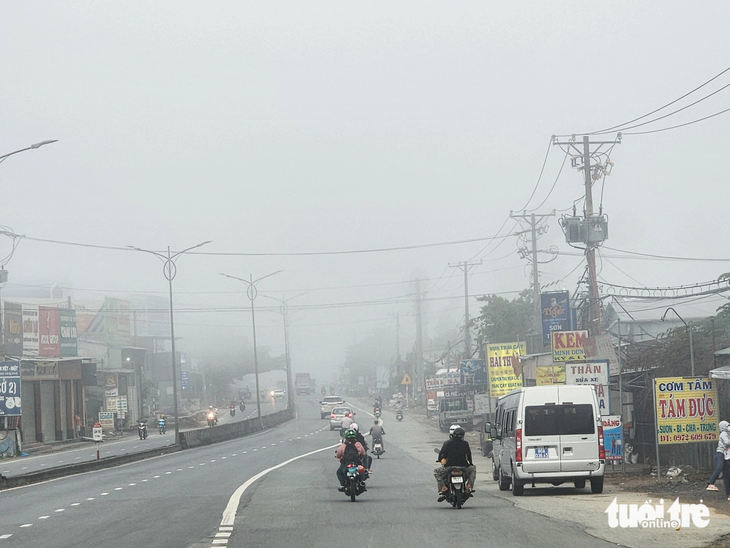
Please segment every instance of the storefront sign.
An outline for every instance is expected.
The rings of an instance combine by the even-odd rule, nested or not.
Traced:
[[[565,365],[566,371],[566,384],[592,385],[597,394],[599,407],[601,415],[608,415],[610,412],[609,368],[608,360],[597,360],[580,363],[568,363]]]
[[[555,365],[553,366],[536,366],[536,386],[542,386],[560,384],[566,384],[566,365]]]
[[[585,354],[583,348],[583,340],[588,337],[588,331],[583,330],[577,331],[561,331],[552,333],[552,343],[553,361],[557,362],[576,361],[585,361]]]
[[[104,430],[110,431],[115,429],[115,423],[114,418],[115,412],[105,411],[107,412],[99,412],[99,422]]]
[[[19,362],[15,361],[2,361],[0,364],[0,416],[21,416],[21,383]]]
[[[59,380],[59,368],[57,362],[47,362],[21,361],[21,375],[24,380]]]
[[[60,357],[60,336],[59,313],[57,308],[38,306],[39,320],[39,356],[50,357]]]
[[[717,387],[714,380],[702,377],[671,377],[667,378],[658,378],[654,380],[658,436],[660,445],[682,443],[712,442],[718,440],[718,408]]]
[[[5,322],[4,326],[5,346],[5,353],[10,356],[20,357],[23,353],[22,308],[20,304],[7,302],[4,304]]]
[[[526,354],[526,343],[522,342],[513,342],[515,343],[487,344],[487,355],[489,371],[490,392],[492,397],[498,397],[504,395],[517,388],[522,387],[522,366],[518,357]]]
[[[73,357],[78,355],[77,338],[76,311],[71,309],[59,309],[60,337],[60,355],[63,357]]]
[[[22,306],[22,320],[23,324],[22,328],[23,336],[23,356],[35,357],[39,356],[39,324],[38,307],[26,306]]]
[[[604,444],[607,461],[618,461],[623,459],[622,426],[620,415],[607,415],[602,417],[604,440]]]

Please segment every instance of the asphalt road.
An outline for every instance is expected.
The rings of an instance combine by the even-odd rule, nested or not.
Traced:
[[[25,457],[0,461],[0,474],[8,478],[50,468],[94,460],[97,458],[97,448],[94,442],[80,442],[76,444],[64,446],[62,450],[45,453],[40,453]],[[166,434],[160,435],[156,427],[151,422],[148,426],[148,439],[140,440],[135,430],[120,437],[99,443],[99,458],[132,453],[174,444],[174,428],[168,427]],[[219,409],[219,423],[222,424],[240,421],[257,416],[257,408],[255,400],[251,405],[247,402],[245,412],[236,409],[236,415],[232,418],[227,410]],[[286,409],[286,399],[268,400],[261,400],[261,410],[263,415]]]
[[[335,449],[338,437],[318,415],[318,397],[298,397],[299,418],[266,432],[212,446],[183,451],[124,466],[0,492],[0,546],[107,547],[149,546],[169,548],[335,546],[350,542],[359,546],[397,546],[405,548],[441,545],[478,545],[504,548],[529,546],[533,548],[561,546],[600,548],[616,545],[587,534],[581,525],[515,507],[512,501],[481,488],[461,511],[436,502],[433,447],[440,445],[444,435],[409,416],[400,424],[385,412],[386,454],[374,462],[368,490],[354,503],[337,491]],[[364,407],[355,418],[365,431],[372,421]],[[488,474],[487,466],[480,466],[479,474]],[[560,502],[545,497],[545,504]]]

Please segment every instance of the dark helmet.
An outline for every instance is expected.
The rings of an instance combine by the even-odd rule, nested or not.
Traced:
[[[461,427],[457,427],[457,428],[453,430],[452,439],[463,439],[465,434],[465,430]]]

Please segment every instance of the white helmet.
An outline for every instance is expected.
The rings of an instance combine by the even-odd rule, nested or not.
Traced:
[[[357,433],[359,430],[359,426],[358,424],[353,422],[350,426],[350,429],[355,430]]]
[[[452,424],[450,428],[449,429],[449,433],[450,437],[454,433],[455,429],[461,427],[457,424]]]

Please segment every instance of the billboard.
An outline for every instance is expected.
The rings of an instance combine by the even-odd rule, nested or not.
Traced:
[[[39,324],[39,356],[52,357],[60,357],[60,334],[59,313],[58,308],[52,307],[38,306]]]
[[[38,357],[39,353],[39,312],[37,306],[24,306],[22,309],[23,355],[24,356]]]
[[[608,415],[602,417],[602,420],[606,461],[619,461],[623,459],[622,440],[622,427],[620,415]]]
[[[549,346],[551,343],[551,334],[555,331],[567,331],[572,328],[571,317],[571,310],[569,304],[570,293],[566,291],[554,292],[541,293],[540,297],[541,301],[541,318],[543,338],[543,346]]]
[[[461,360],[460,365],[460,371],[462,375],[461,383],[465,383],[465,378],[463,377],[473,376],[473,383],[478,384],[487,382],[486,367],[486,360]]]
[[[603,334],[592,337],[588,337],[583,340],[583,348],[586,359],[600,359],[609,361],[610,371],[610,376],[617,376],[619,373],[619,367],[618,356],[614,348],[610,335]]]
[[[583,347],[583,342],[588,336],[588,331],[584,330],[577,330],[573,331],[559,331],[551,333],[552,339],[553,362],[585,361],[585,355]]]
[[[714,380],[707,378],[683,377],[655,378],[654,381],[658,437],[660,445],[683,443],[712,442],[718,440],[718,410],[717,387]]]
[[[21,304],[5,302],[4,306],[5,320],[4,328],[5,346],[5,353],[10,356],[14,356],[18,357],[22,356],[23,350],[22,312]]]
[[[555,365],[553,366],[536,366],[536,386],[542,386],[560,384],[566,384],[566,365]]]
[[[522,365],[518,357],[526,354],[526,342],[514,342],[512,343],[496,343],[487,345],[487,356],[489,371],[490,392],[492,397],[498,397],[504,395],[517,388],[522,387]]]
[[[592,385],[597,395],[599,407],[601,415],[608,415],[610,411],[609,374],[609,365],[608,360],[597,360],[583,363],[566,363],[565,367],[566,371],[565,379],[567,384]]]
[[[16,361],[2,361],[0,364],[0,416],[21,416],[20,364]]]
[[[77,339],[76,311],[71,309],[59,309],[60,339],[60,357],[70,357],[77,356],[78,352]]]

